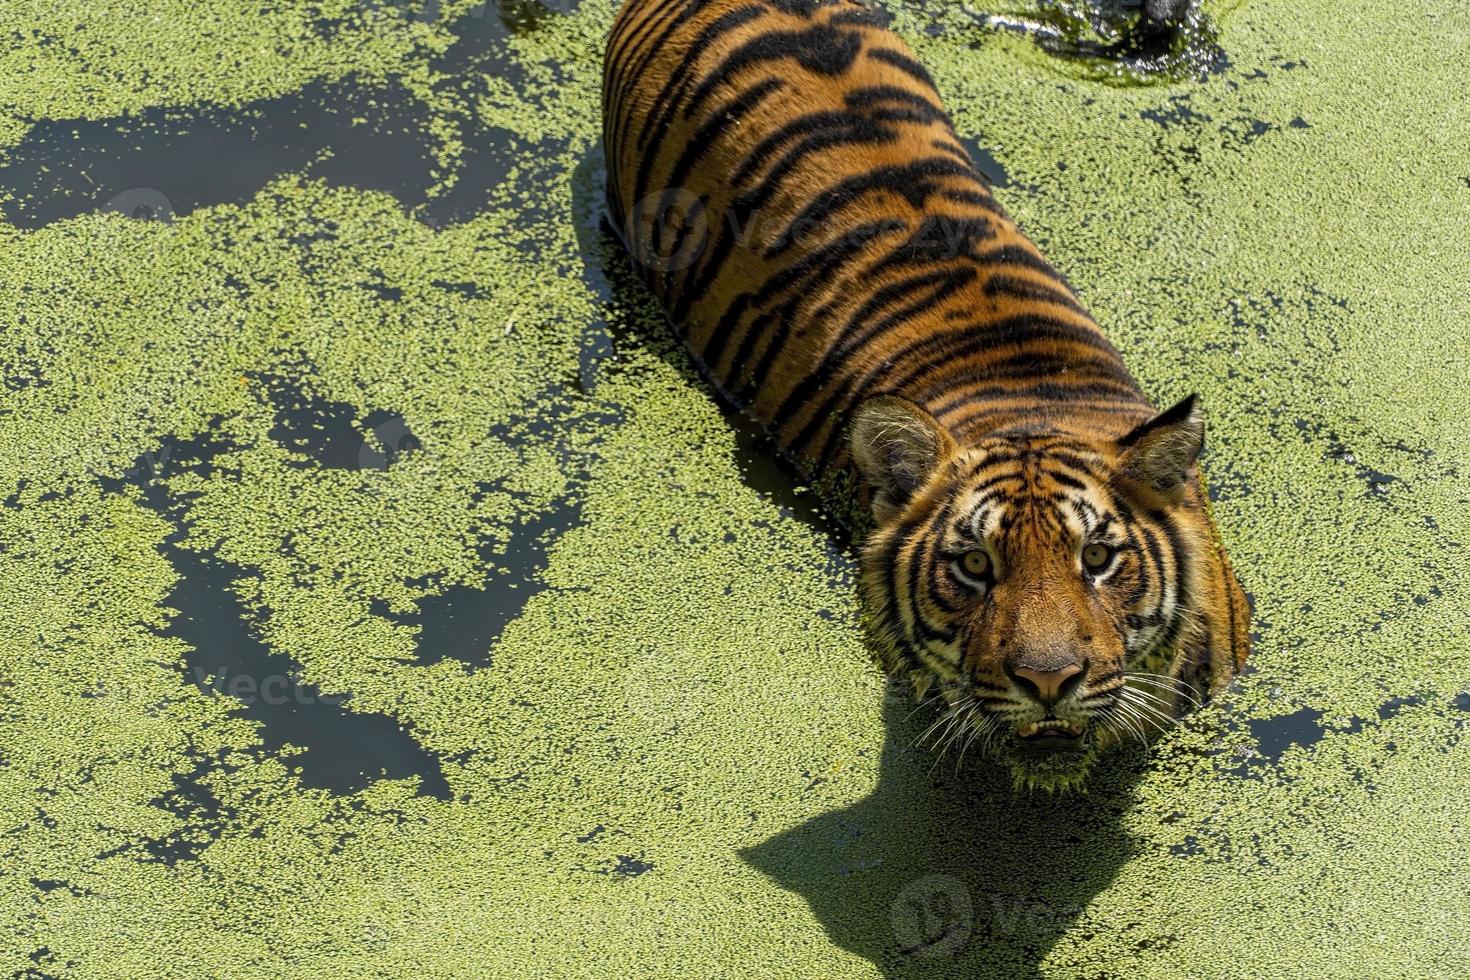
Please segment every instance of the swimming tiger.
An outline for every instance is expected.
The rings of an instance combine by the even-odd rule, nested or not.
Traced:
[[[1249,653],[1247,602],[1214,530],[1196,464],[1205,437],[1201,405],[1193,395],[1157,413],[1074,293],[1006,214],[959,140],[927,72],[876,11],[848,0],[627,0],[608,39],[604,77],[604,128],[610,217],[644,278],[705,373],[724,396],[756,417],[805,476],[828,489],[854,482],[871,523],[861,546],[861,591],[868,630],[886,666],[939,706],[938,741],[1002,759],[1021,783],[1060,789],[1079,781],[1100,752],[1134,736],[1142,740],[1235,675]]]

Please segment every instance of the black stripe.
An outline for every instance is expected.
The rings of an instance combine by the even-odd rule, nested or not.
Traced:
[[[823,353],[818,366],[791,390],[775,412],[775,418],[779,424],[797,411],[808,399],[827,386],[848,363],[850,356],[861,350],[912,313],[928,311],[935,303],[975,280],[974,270],[961,268],[933,271],[888,284],[874,292],[850,317],[836,337],[836,342]],[[935,287],[930,295],[914,306],[906,307],[899,319],[891,315],[870,324],[860,331],[853,332],[855,327],[892,303],[911,294],[916,290],[931,286]],[[799,436],[790,444],[802,445],[804,437]]]
[[[770,95],[784,86],[784,82],[777,78],[768,78],[740,94],[738,98],[713,114],[713,118],[698,130],[684,150],[671,172],[670,183],[675,188],[681,187],[694,165],[726,130],[738,124],[742,118],[755,108]]]
[[[1066,473],[1057,470],[1045,469],[1044,471],[1048,478],[1061,485],[1080,492],[1085,492],[1089,490],[1088,484]],[[1089,509],[1095,510],[1088,505]]]
[[[1227,612],[1229,623],[1228,627],[1229,653],[1231,668],[1235,668],[1237,653],[1236,645],[1238,641],[1237,618],[1237,605],[1232,582],[1228,580],[1231,574],[1225,565],[1222,558],[1216,563],[1222,587],[1225,593]],[[1221,546],[1217,540],[1215,546],[1218,551]],[[1202,691],[1202,696],[1208,692]]]
[[[1054,379],[1013,386],[1001,385],[981,385],[981,379],[939,375],[929,385],[912,391],[912,399],[921,403],[946,391],[953,391],[957,394],[930,412],[936,416],[948,414],[949,403],[956,398],[976,402],[1013,401],[1030,401],[1046,405],[1063,404],[1074,405],[1090,401],[1109,404],[1136,394],[1131,388],[1110,383],[1080,378],[1073,382]],[[958,371],[964,368],[961,362],[953,365]]]
[[[986,377],[992,379],[1017,378],[1033,376],[1053,376],[1065,372],[1087,373],[1121,383],[1136,384],[1115,354],[1106,358],[1081,359],[1048,352],[1022,350],[989,363],[986,368]]]
[[[1064,465],[1095,479],[1101,475],[1097,467],[1089,460],[1063,449],[1053,447],[1046,450],[1046,458],[1050,461]]]
[[[973,164],[969,156],[962,147],[957,144],[944,140],[938,139],[931,141],[931,147],[953,156],[965,165],[973,167]]]
[[[833,213],[852,204],[864,193],[881,189],[905,196],[917,210],[933,190],[931,179],[965,175],[966,168],[954,162],[935,158],[926,158],[907,165],[885,167],[846,180],[823,191],[784,228],[775,246],[764,251],[766,259],[779,256],[799,240],[798,230],[817,226],[830,218]],[[735,243],[722,229],[714,247],[707,249],[693,276],[686,276],[669,310],[670,319],[681,323],[696,298],[708,291],[722,270]],[[762,203],[762,190],[757,190],[741,196],[731,207],[738,214],[751,214],[753,208]],[[769,183],[762,187],[769,193]]]
[[[763,337],[768,337],[769,329],[773,324],[789,324],[795,319],[794,314],[799,304],[799,299],[794,299],[758,317],[746,330],[740,345],[733,356],[729,369],[724,375],[732,392],[740,381],[742,370]],[[766,379],[764,373],[758,369],[752,373],[748,383],[743,385],[736,396],[741,402],[747,404],[753,400],[752,395]],[[772,353],[773,342],[767,349],[767,354]]]
[[[1029,392],[1039,399],[1075,403],[1081,400],[1085,389],[1091,389],[1088,394],[1098,399],[1100,410],[1106,410],[1120,398],[1140,404],[1142,397],[1132,383],[1088,377],[1088,371],[1074,369],[1063,359],[1059,370],[1052,372],[1041,370],[1012,375],[1013,380],[1036,378],[1034,383],[1024,386],[995,385],[987,387],[987,383],[1007,380],[1005,375],[997,375],[984,365],[977,365],[971,376],[962,380],[947,378],[942,391],[935,391],[937,384],[921,390],[913,396],[920,401],[948,392],[953,393],[942,401],[930,405],[930,411],[936,418],[947,419],[964,409],[991,410],[1001,407],[979,404],[980,399],[992,393],[999,398],[1013,400],[1024,397]],[[1078,394],[1049,400],[1049,384]],[[1075,379],[1075,383],[1063,386],[1055,381],[1061,375]],[[968,420],[971,416],[966,414],[962,420]]]
[[[914,627],[908,627],[901,616],[889,621],[906,632],[909,643],[915,647],[922,647],[936,641],[947,643],[954,641],[954,630],[932,625],[924,614],[919,601],[918,582],[924,576],[925,547],[931,547],[937,538],[935,530],[951,513],[957,494],[957,488],[952,488],[945,500],[926,517],[921,516],[904,524],[895,535],[893,547],[887,556],[884,567],[888,570],[886,604],[896,612],[899,575],[906,576],[908,599]],[[912,546],[908,563],[899,562],[901,550],[912,541]]]
[[[673,203],[673,195],[683,189],[683,183],[695,166],[725,131],[739,123],[741,119],[785,84],[779,79],[767,79],[747,91],[714,115],[712,119],[699,129],[685,146],[668,179],[668,186],[660,203],[660,215]],[[663,221],[655,222],[651,248],[654,255],[678,255],[691,223],[686,223],[679,229],[679,237],[668,251],[660,250]]]
[[[1046,302],[1066,307],[1083,316],[1089,315],[1085,309],[1068,293],[1057,288],[1002,273],[998,273],[988,278],[983,289],[987,296],[1002,296]]]
[[[932,78],[925,68],[917,61],[898,51],[886,48],[874,47],[867,51],[867,57],[883,62],[899,69],[932,89],[936,87]]]
[[[877,622],[890,625],[895,631],[903,630],[903,623],[897,607],[897,591],[894,573],[899,567],[899,552],[914,531],[921,525],[923,521],[907,521],[896,528],[881,557],[881,567],[886,573],[883,579],[884,586],[881,590],[882,608],[878,611]],[[912,661],[912,656],[909,650],[898,651],[905,661]]]
[[[787,151],[780,160],[764,177],[760,185],[742,194],[747,213],[757,214],[778,190],[781,181],[800,165],[804,159],[816,153],[845,145],[887,145],[896,141],[898,134],[894,129],[867,118],[844,113],[832,113],[832,118],[815,128],[812,135]],[[782,248],[789,247],[790,241],[785,241]]]
[[[728,12],[706,26],[695,39],[665,83],[658,95],[649,106],[635,142],[635,147],[651,149],[655,144],[652,138],[655,134],[666,135],[680,102],[694,81],[692,76],[697,62],[718,38],[760,17],[766,12],[765,8],[752,5]],[[658,153],[645,151],[638,171],[630,204],[634,205],[646,195],[648,182]]]
[[[1160,642],[1160,648],[1167,650],[1177,641],[1185,620],[1184,611],[1191,606],[1191,597],[1187,591],[1189,567],[1188,554],[1183,541],[1173,523],[1166,514],[1158,513],[1157,518],[1169,543],[1174,563],[1174,605],[1172,621],[1165,633],[1165,639]]]
[[[948,360],[974,356],[990,346],[1021,345],[1053,342],[1059,340],[1074,342],[1100,350],[1112,350],[1098,332],[1034,314],[935,332],[909,344],[885,358],[881,364],[865,372],[860,379],[851,378],[825,399],[813,417],[818,423],[832,413],[844,399],[853,403],[882,378],[885,387],[895,391],[907,391],[914,382]],[[818,456],[818,468],[824,467],[831,456],[835,437],[830,432]],[[898,366],[928,353],[901,374],[894,373]],[[814,428],[810,423],[802,432],[809,439]],[[797,439],[792,444],[804,446],[805,439]]]
[[[743,293],[729,306],[702,353],[712,369],[716,367],[749,301],[759,296],[769,297],[797,287],[806,295],[810,295],[827,283],[843,264],[866,249],[877,236],[893,227],[893,219],[882,219],[860,225],[841,238],[809,253],[799,261],[787,266],[767,280],[755,294]],[[783,345],[793,323],[789,318],[780,324],[771,345]],[[740,364],[737,358],[729,373],[733,375]],[[757,373],[756,378],[764,378],[763,373]]]
[[[777,11],[791,15],[809,19],[816,10],[818,5],[817,0],[763,0],[767,5]]]
[[[887,16],[884,12],[876,10],[849,10],[837,14],[828,19],[828,23],[835,26],[873,27],[881,30],[889,27],[889,21]]]
[[[954,160],[937,157],[925,157],[906,164],[885,166],[848,178],[818,194],[789,224],[783,246],[767,251],[766,258],[778,257],[791,243],[791,228],[815,226],[829,221],[835,213],[874,191],[883,190],[902,197],[916,210],[923,208],[928,199],[939,187],[938,182],[946,178],[975,179],[973,171]]]
[[[994,237],[995,233],[992,223],[984,216],[962,217],[942,215],[932,215],[925,218],[909,238],[894,248],[885,258],[870,269],[867,274],[876,277],[896,267],[928,264],[976,258],[978,244]]]
[[[949,510],[945,507],[934,512],[928,522],[912,540],[909,560],[905,569],[914,621],[922,627],[925,634],[930,637],[945,635],[943,627],[932,624],[925,615],[920,600],[920,582],[926,578],[925,569],[930,563],[937,528]],[[930,590],[925,590],[926,596]]]
[[[782,180],[808,155],[845,144],[880,144],[893,142],[897,135],[894,131],[865,119],[849,117],[841,120],[842,128],[812,136],[788,151],[778,164],[771,169],[758,186],[742,193],[729,207],[732,216],[747,215],[747,222],[756,220],[769,201],[776,193]],[[700,267],[698,279],[692,282],[687,278],[675,295],[671,316],[677,323],[683,319],[694,302],[717,278],[736,243],[734,238],[721,229],[720,239],[709,260]],[[794,222],[786,226],[774,245],[763,252],[767,257],[784,251],[794,244],[802,231],[809,226]],[[836,120],[823,120],[829,125]]]
[[[742,187],[765,162],[788,142],[801,135],[817,132],[853,132],[861,123],[863,118],[845,110],[828,110],[801,115],[786,123],[755,146],[742,160],[727,183],[734,187]],[[875,130],[882,138],[882,142],[890,142],[898,135],[887,127]]]
[[[863,47],[860,34],[841,30],[821,23],[799,31],[767,31],[746,42],[726,57],[695,91],[685,109],[685,117],[689,118],[719,86],[728,83],[737,72],[762,62],[792,59],[809,72],[830,77],[846,73]]]
[[[637,103],[629,104],[629,96],[634,87],[642,83],[649,66],[663,51],[665,44],[674,33],[695,15],[700,5],[687,1],[684,7],[655,39],[643,41],[644,34],[639,34],[636,43],[642,51],[632,63],[625,63],[620,55],[617,62],[622,66],[622,77],[611,103],[621,109],[629,105],[628,112],[620,111],[615,131],[607,145],[608,153],[621,155],[623,151],[624,128],[632,119],[632,109]],[[659,16],[666,11],[661,7],[647,14],[643,27],[650,31],[656,28]],[[634,36],[630,33],[628,50],[636,50]],[[634,150],[648,146],[641,141]],[[618,214],[614,219],[621,220],[624,215]]]
[[[1158,567],[1160,576],[1162,576],[1162,564],[1157,541],[1152,535],[1151,531],[1142,525],[1127,523],[1126,537],[1136,554],[1144,555]],[[1125,598],[1125,607],[1132,608],[1145,599],[1151,583],[1148,565],[1140,564],[1136,588]],[[1138,546],[1141,538],[1143,547]]]
[[[1012,265],[1031,270],[1043,276],[1051,278],[1065,286],[1065,280],[1057,273],[1055,269],[1027,244],[1007,244],[998,249],[983,254],[978,258],[988,266],[997,266]]]
[[[844,96],[845,103],[850,109],[865,110],[875,109],[885,103],[897,103],[910,109],[925,122],[948,122],[948,117],[942,108],[919,93],[892,85],[884,84],[853,89]]]

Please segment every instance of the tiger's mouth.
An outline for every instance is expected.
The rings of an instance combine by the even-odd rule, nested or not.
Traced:
[[[1083,723],[1056,718],[1048,718],[1020,726],[1015,730],[1015,747],[1024,755],[1048,755],[1079,752],[1083,749],[1086,727]]]

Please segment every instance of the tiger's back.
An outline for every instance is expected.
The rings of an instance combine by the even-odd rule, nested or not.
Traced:
[[[728,397],[754,414],[812,477],[846,462],[840,436],[848,409],[866,394],[899,393],[928,408],[960,438],[1047,410],[1106,415],[1121,433],[1153,413],[1117,354],[1059,277],[1004,213],[955,134],[925,69],[871,11],[853,2],[714,0],[698,3],[634,0],[624,7],[610,40],[605,89],[611,211],[651,286],[703,366]]]
[[[877,520],[863,547],[863,588],[872,634],[890,670],[911,675],[919,697],[934,689],[974,737],[1006,727],[1018,778],[1065,786],[1084,766],[1034,762],[1039,744],[1075,759],[1150,727],[1224,685],[1243,664],[1249,645],[1246,601],[1215,532],[1195,464],[1205,429],[1195,398],[1157,414],[1078,298],[998,204],[955,133],[927,72],[873,11],[849,0],[626,0],[609,39],[603,85],[610,214],[643,277],[713,383],[767,428],[791,460],[822,486],[856,476]]]

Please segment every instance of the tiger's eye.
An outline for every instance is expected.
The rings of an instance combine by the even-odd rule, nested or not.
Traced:
[[[990,571],[990,559],[986,552],[978,550],[972,550],[964,554],[962,558],[962,567],[968,575],[978,578],[985,576]]]
[[[1113,557],[1113,549],[1106,545],[1093,543],[1083,548],[1082,557],[1084,565],[1090,570],[1095,572],[1100,571],[1109,565]]]

